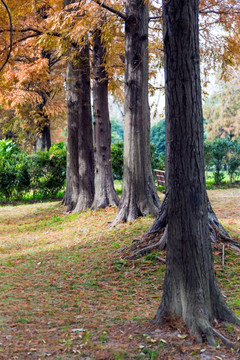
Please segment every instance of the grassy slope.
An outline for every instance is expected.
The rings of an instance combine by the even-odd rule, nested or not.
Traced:
[[[150,323],[160,302],[165,266],[157,261],[155,255],[132,262],[121,260],[119,249],[130,244],[133,238],[137,238],[147,231],[154,220],[150,217],[139,219],[132,225],[121,224],[114,229],[109,230],[109,223],[113,218],[116,210],[111,208],[94,212],[89,211],[76,215],[65,215],[62,207],[56,203],[33,204],[35,205],[9,206],[0,208],[0,359],[150,359],[200,359],[203,354],[210,359],[239,359],[239,354],[224,347],[214,350],[203,344],[196,344],[181,323],[171,324],[172,331],[167,326],[156,330]],[[221,245],[214,249],[217,275],[229,304],[240,317],[240,281],[239,277],[240,263],[239,254],[226,249],[225,267],[221,266]],[[209,191],[213,207],[224,225],[236,239],[240,240],[240,189]],[[232,326],[216,325],[229,337],[240,337],[239,331]]]

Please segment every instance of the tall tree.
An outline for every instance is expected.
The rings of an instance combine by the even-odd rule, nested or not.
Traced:
[[[141,0],[126,0],[126,7],[125,30],[125,78],[124,121],[124,162],[123,191],[118,212],[113,221],[113,226],[120,221],[133,221],[139,216],[150,214],[157,215],[160,208],[160,201],[154,183],[152,173],[150,158],[150,114],[148,100],[148,3]]]
[[[83,39],[82,44],[71,43],[69,58],[66,64],[66,92],[67,114],[67,164],[66,187],[66,193],[63,200],[63,204],[68,206],[68,211],[72,211],[77,212],[91,207],[94,196],[94,167],[93,144],[92,121],[90,95],[90,67],[89,44],[87,39]],[[75,0],[64,0],[64,7],[75,3]]]
[[[169,197],[168,206],[168,232],[166,273],[161,304],[154,320],[155,324],[161,324],[167,316],[181,316],[192,333],[200,337],[206,337],[209,343],[215,345],[215,335],[221,338],[227,343],[231,344],[213,328],[212,319],[240,324],[240,321],[231,311],[226,304],[217,283],[214,270],[208,222],[207,202],[204,173],[203,140],[203,132],[199,56],[198,0],[172,0],[163,3],[165,68],[166,104],[167,184]]]
[[[93,32],[93,58],[92,63],[93,83],[92,87],[93,103],[94,133],[94,147],[95,169],[95,179],[94,177],[95,191],[94,200],[92,206],[93,209],[104,208],[110,205],[118,206],[119,200],[114,188],[111,157],[111,126],[109,117],[108,96],[108,74],[106,70],[106,49],[103,38],[103,36],[100,26]]]
[[[77,45],[71,59],[67,61],[66,74],[66,91],[67,113],[68,122],[67,131],[67,162],[67,187],[68,191],[64,199],[64,204],[68,206],[68,210],[77,212],[88,208],[92,205],[94,194],[94,172],[92,123],[90,97],[90,79],[89,46],[86,42],[80,49]]]

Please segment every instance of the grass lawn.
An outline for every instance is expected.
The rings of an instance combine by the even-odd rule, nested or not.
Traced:
[[[134,261],[127,261],[121,258],[120,249],[131,244],[132,239],[141,237],[153,223],[152,217],[140,218],[132,224],[121,224],[110,230],[109,225],[116,212],[114,208],[71,215],[64,214],[64,208],[57,202],[26,205],[0,207],[0,360],[52,359],[56,360],[79,359],[114,359],[240,359],[240,352],[228,349],[220,343],[217,349],[213,349],[204,343],[197,344],[182,323],[178,322],[157,329],[150,323],[160,303],[165,265],[157,260],[156,256],[147,256]],[[230,306],[240,317],[240,254],[226,247],[225,265],[222,267],[222,248],[220,244],[214,247],[214,256],[218,280]],[[236,240],[240,241],[240,189],[232,189],[212,190],[208,192],[214,209],[222,223]],[[231,325],[223,324],[215,324],[219,331],[231,339],[240,340],[240,330]]]

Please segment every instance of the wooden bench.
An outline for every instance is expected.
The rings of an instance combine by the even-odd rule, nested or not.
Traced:
[[[165,186],[165,171],[154,169],[154,173],[157,181],[157,185],[160,186]]]

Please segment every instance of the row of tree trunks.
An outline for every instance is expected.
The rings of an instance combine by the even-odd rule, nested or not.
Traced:
[[[113,221],[113,226],[121,221],[133,221],[139,216],[150,214],[157,215],[160,208],[160,201],[154,183],[151,166],[150,145],[150,114],[148,100],[148,4],[138,0],[130,0],[126,2],[125,41],[125,74],[124,137],[124,163],[123,192],[117,215]],[[82,156],[86,155],[86,158],[76,159],[76,152],[84,148],[80,145],[83,138],[79,139],[79,120],[77,120],[80,111],[82,90],[76,88],[80,85],[81,69],[74,67],[73,62],[67,64],[67,86],[68,126],[68,146],[67,189],[63,204],[68,205],[68,211],[79,211],[90,206],[94,209],[119,204],[119,200],[114,189],[113,180],[110,148],[111,144],[111,130],[108,109],[108,77],[105,67],[105,48],[100,28],[95,30],[93,37],[93,96],[95,172],[94,199],[91,203],[92,196],[91,185],[92,180],[89,170],[86,178],[88,182],[90,195],[86,202],[87,195],[81,195],[82,188],[87,189],[84,183],[80,183],[83,179],[80,173],[80,164],[87,160],[91,162],[91,158],[87,159],[87,153],[83,151]],[[84,125],[84,131],[87,136],[87,127]],[[85,94],[88,88],[85,84],[84,88]],[[73,92],[77,93],[74,99]]]

